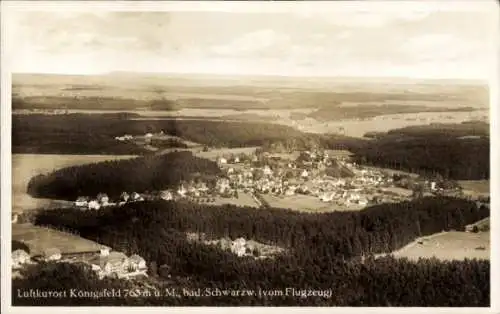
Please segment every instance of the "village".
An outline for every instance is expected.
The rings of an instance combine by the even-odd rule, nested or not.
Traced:
[[[179,187],[146,193],[130,192],[124,191],[119,197],[111,200],[104,190],[95,197],[81,195],[73,205],[83,210],[98,210],[103,207],[114,206],[121,206],[127,203],[148,200],[156,200],[175,201],[183,199],[199,203],[214,204],[230,203],[258,207],[289,207],[287,200],[298,200],[297,206],[308,207],[308,202],[323,211],[342,210],[360,210],[370,205],[409,200],[415,197],[444,193],[446,188],[439,183],[410,175],[401,176],[382,169],[359,165],[351,159],[350,153],[343,151],[324,150],[296,151],[289,153],[275,153],[259,149],[250,153],[225,153],[214,157],[223,173],[215,182],[199,179],[180,183]],[[120,141],[143,139],[149,144],[151,139],[165,137],[164,132],[157,134],[148,133],[142,136],[125,135],[115,138]]]
[[[20,270],[27,266],[39,263],[47,262],[83,263],[88,266],[97,274],[99,278],[110,277],[126,279],[136,278],[140,276],[147,276],[147,270],[146,261],[140,256],[136,254],[128,256],[122,252],[117,251],[113,251],[108,247],[102,245],[98,245],[90,251],[74,253],[62,252],[61,249],[54,247],[49,247],[40,252],[30,253],[23,249],[14,250],[11,255],[13,276],[21,276]]]

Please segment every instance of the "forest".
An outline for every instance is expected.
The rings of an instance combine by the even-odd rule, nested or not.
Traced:
[[[357,163],[390,168],[423,174],[431,174],[438,173],[446,178],[457,180],[476,180],[489,178],[489,124],[474,122],[458,124],[435,124],[397,129],[378,135],[372,140],[361,139],[335,134],[314,134],[301,132],[291,127],[269,123],[196,120],[130,120],[123,118],[86,114],[71,114],[58,116],[40,115],[15,115],[12,120],[13,126],[12,141],[13,153],[33,153],[90,154],[94,153],[131,154],[145,154],[144,150],[132,143],[114,141],[115,136],[144,134],[150,132],[154,133],[163,131],[167,134],[212,147],[238,147],[261,146],[264,150],[285,151],[320,148],[349,150],[354,153]],[[179,143],[170,143],[175,146]]]
[[[284,287],[323,289],[333,289],[333,299],[313,298],[264,298],[199,300],[149,300],[149,302],[178,302],[196,305],[229,305],[233,304],[266,305],[408,306],[489,306],[489,261],[463,261],[441,262],[433,259],[414,262],[389,257],[374,259],[372,254],[387,252],[400,248],[418,237],[446,230],[463,230],[465,225],[490,215],[486,207],[477,208],[475,203],[464,200],[444,197],[432,197],[396,204],[377,205],[360,212],[337,212],[318,214],[308,214],[273,208],[263,210],[229,205],[213,206],[182,202],[158,201],[135,203],[116,208],[105,209],[97,212],[84,212],[66,209],[43,211],[36,216],[35,224],[64,228],[128,254],[137,253],[148,261],[151,277],[166,283],[166,276],[157,270],[168,266],[168,274],[178,278],[190,278],[189,282],[195,286],[214,286],[230,289],[280,289]],[[240,258],[221,249],[186,241],[187,231],[206,234],[209,239],[242,237],[285,248],[285,253],[275,258],[259,260],[248,257]]]
[[[123,110],[125,107],[128,110],[163,110],[170,111],[179,109],[179,105],[176,101],[157,97],[154,99],[146,100],[118,97],[86,96],[75,96],[71,97],[67,96],[34,96],[22,97],[14,95],[12,99],[12,110],[29,110],[33,109],[56,110],[66,109],[75,110]],[[74,88],[72,89],[65,89],[71,92],[80,88]],[[81,90],[87,90],[87,87]]]
[[[367,164],[427,175],[439,174],[445,178],[457,180],[473,180],[490,179],[490,148],[489,125],[485,123],[475,123],[449,124],[434,124],[422,126],[415,126],[392,130],[384,134],[378,134],[374,140],[368,141],[364,145],[352,146],[351,150],[355,155],[356,161],[362,164]]]
[[[131,143],[117,142],[114,138],[125,134],[136,135],[142,135],[146,133],[156,133],[162,131],[169,135],[180,137],[186,140],[214,147],[238,147],[259,146],[272,141],[288,139],[305,139],[315,137],[286,126],[259,122],[248,122],[212,121],[201,119],[195,121],[178,119],[153,120],[131,120],[124,118],[117,118],[111,115],[84,114],[52,115],[33,114],[29,115],[13,115],[12,120],[12,141],[13,153],[31,153],[88,154],[101,153],[124,154],[138,154],[138,147]]]
[[[63,168],[48,174],[42,174],[34,177],[28,182],[27,192],[34,197],[61,199],[73,201],[79,196],[94,196],[100,193],[106,193],[110,197],[116,199],[123,192],[136,192],[157,191],[169,188],[176,188],[183,181],[194,180],[201,177],[206,181],[211,182],[214,177],[219,174],[220,170],[215,162],[194,156],[190,151],[183,151],[159,155],[139,157],[133,159],[115,160]]]
[[[469,107],[461,107],[453,108],[443,107],[415,106],[388,104],[374,105],[366,104],[361,104],[354,106],[322,106],[316,110],[308,114],[306,116],[321,121],[331,121],[347,119],[366,119],[384,115],[413,113],[430,112],[467,112],[476,110],[475,108]]]

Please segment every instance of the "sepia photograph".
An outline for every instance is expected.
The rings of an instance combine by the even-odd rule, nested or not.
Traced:
[[[2,0],[2,308],[65,307],[163,307],[387,307],[492,308],[494,244],[490,228],[490,200],[494,178],[493,132],[498,44],[498,4],[494,1],[348,1],[251,2],[112,1],[32,2]]]

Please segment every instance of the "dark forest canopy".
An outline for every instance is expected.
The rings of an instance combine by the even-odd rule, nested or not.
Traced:
[[[394,251],[418,237],[450,229],[462,230],[466,224],[490,215],[486,207],[478,209],[473,202],[450,198],[424,198],[411,202],[377,205],[360,212],[337,212],[325,214],[306,214],[280,209],[262,210],[232,206],[212,206],[183,202],[141,202],[94,212],[64,209],[44,211],[38,214],[35,223],[74,230],[82,236],[99,242],[129,254],[138,253],[146,259],[149,265],[168,265],[172,276],[190,278],[190,283],[197,287],[203,286],[238,289],[280,289],[287,287],[322,289],[333,289],[333,297],[329,299],[314,298],[302,299],[293,298],[238,300],[184,300],[185,304],[240,304],[280,305],[423,306],[487,306],[489,301],[489,261],[464,261],[442,262],[435,260],[423,260],[416,263],[389,257],[373,260],[371,254]],[[240,258],[219,248],[187,241],[185,232],[205,232],[208,238],[241,237],[286,248],[288,252],[273,259],[255,260],[249,257]],[[364,263],[353,258],[360,255],[368,256]],[[152,277],[163,275],[151,273]]]
[[[366,119],[384,115],[413,113],[430,112],[467,112],[477,110],[476,108],[468,107],[463,107],[451,108],[445,107],[406,105],[386,104],[376,105],[361,104],[354,106],[345,106],[325,105],[307,115],[309,117],[321,121],[325,121],[349,119]]]
[[[352,147],[356,160],[361,163],[396,169],[401,169],[406,171],[428,175],[439,174],[446,178],[458,180],[472,180],[489,179],[490,153],[489,124],[480,122],[457,124],[434,124],[422,126],[414,126],[392,130],[384,134],[377,134],[376,139],[367,142],[363,145]]]
[[[12,280],[12,302],[14,306],[76,306],[116,306],[120,305],[133,306],[346,306],[467,307],[490,307],[490,261],[472,260],[442,262],[432,259],[423,259],[416,262],[388,257],[377,259],[367,259],[364,263],[335,261],[330,262],[325,272],[313,265],[306,265],[305,267],[287,266],[263,269],[255,274],[241,273],[242,282],[234,283],[199,282],[191,278],[187,280],[178,279],[160,288],[212,288],[237,290],[250,289],[256,293],[260,289],[264,289],[269,285],[274,284],[282,291],[287,287],[299,289],[331,289],[331,298],[313,297],[302,298],[297,296],[273,297],[182,297],[140,297],[88,298],[20,298],[17,292],[32,289],[44,291],[68,291],[75,289],[84,291],[117,290],[123,291],[144,287],[142,283],[113,279],[100,280],[89,268],[81,264],[57,263],[48,263],[29,267],[24,273],[24,278]],[[185,258],[218,256],[208,250],[202,255],[192,255]],[[266,271],[267,277],[274,282],[265,281],[261,276]],[[243,278],[260,282],[252,285],[250,280],[243,284]],[[303,285],[306,278],[313,283],[309,285]],[[306,277],[313,274],[314,278]],[[287,285],[279,287],[280,283]]]
[[[119,97],[85,96],[75,96],[71,97],[57,96],[32,96],[24,97],[14,96],[12,100],[12,106],[13,110],[30,110],[34,109],[55,110],[63,110],[67,109],[72,110],[156,110],[172,111],[180,109],[178,103],[174,100],[158,97],[148,100],[136,99]],[[69,90],[78,90],[82,88],[78,88]]]
[[[77,231],[84,237],[97,238],[114,248],[118,243],[108,236],[117,233],[123,234],[122,240],[128,239],[126,250],[133,254],[138,248],[150,260],[159,258],[157,250],[148,243],[148,231],[157,234],[169,229],[185,232],[202,232],[213,238],[226,237],[236,238],[241,237],[294,249],[298,260],[306,261],[309,256],[352,257],[364,254],[389,252],[402,247],[418,237],[446,230],[464,230],[466,225],[489,216],[489,210],[485,207],[477,208],[475,203],[467,200],[444,197],[429,197],[407,202],[375,205],[362,211],[322,213],[301,213],[289,210],[272,208],[265,210],[231,205],[215,206],[185,202],[168,202],[162,201],[134,203],[114,208],[103,209],[98,212],[84,212],[65,209],[44,211],[38,214],[34,223],[44,225],[51,225]],[[134,223],[134,217],[141,218],[139,224]],[[141,228],[149,230],[142,233]],[[144,244],[135,246],[139,241]]]
[[[190,152],[184,151],[155,156],[148,156],[131,159],[108,161],[64,168],[45,175],[40,175],[32,178],[28,184],[28,193],[35,197],[75,200],[79,196],[94,196],[101,192],[106,193],[112,198],[117,197],[123,192],[133,192],[156,191],[176,187],[183,181],[194,179],[197,175],[210,178],[220,173],[220,170],[215,162],[205,159],[196,157]]]
[[[12,143],[14,153],[97,153],[108,150],[120,154],[135,154],[139,148],[133,149],[134,144],[117,142],[114,138],[125,134],[140,135],[164,131],[168,135],[176,136],[193,142],[216,147],[240,147],[259,146],[269,142],[290,139],[297,139],[305,141],[316,138],[317,136],[301,132],[291,127],[267,123],[256,122],[212,121],[201,119],[195,121],[178,119],[158,120],[135,120],[117,119],[112,116],[89,114],[49,115],[34,114],[30,115],[14,115],[12,119],[13,130]]]
[[[93,153],[144,154],[145,151],[135,144],[115,141],[114,137],[126,134],[136,135],[163,131],[167,134],[212,147],[238,147],[261,146],[265,149],[286,151],[316,148],[345,149],[355,153],[357,161],[362,164],[367,164],[425,174],[438,173],[447,178],[464,180],[489,179],[489,124],[474,122],[455,124],[436,124],[409,127],[378,134],[374,140],[359,139],[336,134],[314,134],[301,132],[291,127],[269,123],[216,121],[200,120],[195,121],[183,120],[128,120],[96,115],[72,114],[59,116],[39,115],[13,115],[13,133],[12,144],[14,153]],[[177,143],[166,143],[166,145],[182,146]]]

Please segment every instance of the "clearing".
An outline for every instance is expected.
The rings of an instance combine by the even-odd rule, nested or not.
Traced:
[[[215,160],[219,157],[225,156],[233,154],[237,155],[240,154],[253,154],[256,150],[259,147],[245,147],[243,148],[229,148],[209,149],[211,150],[205,152],[203,151],[194,154],[198,157],[205,158],[213,160]]]
[[[349,211],[362,210],[364,207],[354,205],[349,207],[345,206],[341,206],[337,204],[332,202],[330,203],[322,202],[318,197],[307,195],[298,194],[290,196],[283,196],[281,197],[273,195],[267,194],[261,194],[261,196],[271,207],[289,209],[297,211],[313,213],[317,212]]]
[[[465,195],[476,196],[486,196],[486,197],[490,195],[490,180],[466,180],[462,181],[458,181],[458,183],[462,188]]]
[[[203,204],[220,206],[228,204],[239,206],[256,207],[260,207],[260,206],[251,195],[250,193],[240,192],[238,192],[238,198],[234,197],[228,198],[226,198],[219,196],[210,197],[208,198],[214,201],[207,202],[203,202]]]
[[[443,260],[462,260],[466,258],[472,259],[473,258],[490,260],[490,232],[483,232],[475,233],[451,231],[449,232],[444,232],[420,238],[401,249],[392,253],[395,257],[399,257],[412,259],[425,258],[430,258],[434,257]]]
[[[44,250],[51,248],[56,248],[60,250],[62,254],[74,254],[92,252],[98,252],[103,246],[93,241],[82,238],[76,235],[48,228],[37,226],[30,224],[12,224],[12,239],[26,244],[30,249],[30,255],[35,256],[43,254]]]
[[[109,160],[113,160],[133,158],[137,156],[122,156],[100,155],[63,155],[41,154],[12,154],[12,212],[19,212],[45,207],[67,205],[68,202],[46,199],[36,199],[27,194],[27,186],[31,178],[36,175],[48,173],[58,169],[72,166],[99,162]]]

